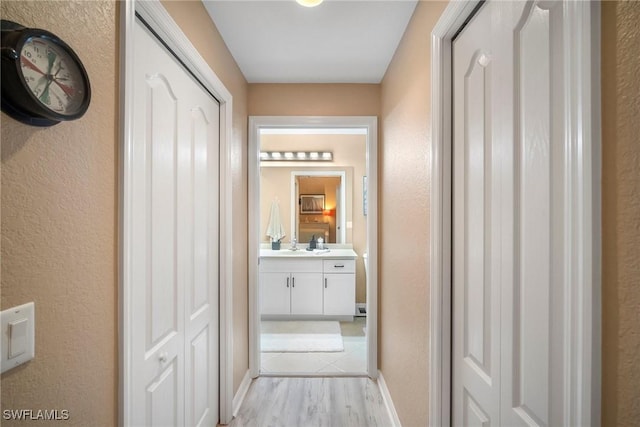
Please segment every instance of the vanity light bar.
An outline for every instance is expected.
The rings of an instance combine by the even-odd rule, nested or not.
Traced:
[[[260,152],[260,160],[263,161],[333,161],[333,152],[320,152],[316,151],[312,152],[305,152],[299,151],[293,152],[289,151],[285,152],[277,151],[267,151],[263,152]]]

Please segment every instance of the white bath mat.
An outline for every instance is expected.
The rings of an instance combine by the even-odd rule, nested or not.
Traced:
[[[339,322],[335,321],[261,321],[261,352],[339,352],[344,351],[344,346]]]

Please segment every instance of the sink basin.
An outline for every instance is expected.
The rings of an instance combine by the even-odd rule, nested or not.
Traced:
[[[314,258],[337,259],[345,258],[348,259],[355,259],[359,256],[351,249],[332,248],[325,252],[317,253],[319,252],[308,251],[304,248],[293,251],[288,248],[283,247],[281,250],[261,249],[260,252],[260,258]]]
[[[302,249],[294,250],[286,249],[282,251],[283,255],[290,256],[307,256],[312,254],[313,253],[305,250],[306,249]]]
[[[285,257],[294,256],[306,256],[313,255],[313,253],[305,250],[305,249],[292,250],[284,247],[279,250],[266,250],[265,252],[270,256],[287,256]]]
[[[323,254],[318,254],[312,251],[308,251],[305,249],[292,250],[288,248],[283,248],[280,250],[269,250],[268,253],[269,256],[278,257],[310,257],[319,255]],[[325,252],[326,255],[331,252]]]

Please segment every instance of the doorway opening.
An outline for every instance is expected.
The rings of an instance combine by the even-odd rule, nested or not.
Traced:
[[[375,193],[376,137],[376,117],[250,117],[249,158],[250,261],[250,307],[250,371],[253,378],[262,375],[315,375],[322,376],[367,375],[375,378],[377,373],[375,318],[377,301],[374,264],[377,235],[375,204],[378,198],[366,196]],[[303,153],[331,153],[331,161],[299,160]],[[268,153],[281,153],[280,161],[260,161]]]

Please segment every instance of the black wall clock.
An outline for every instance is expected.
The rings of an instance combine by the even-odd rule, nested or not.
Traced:
[[[87,111],[91,96],[89,78],[83,65],[76,53],[62,40],[53,34],[44,30],[24,27],[14,22],[1,20],[1,107],[4,112],[19,121],[34,126],[51,126],[63,121],[79,119]]]

